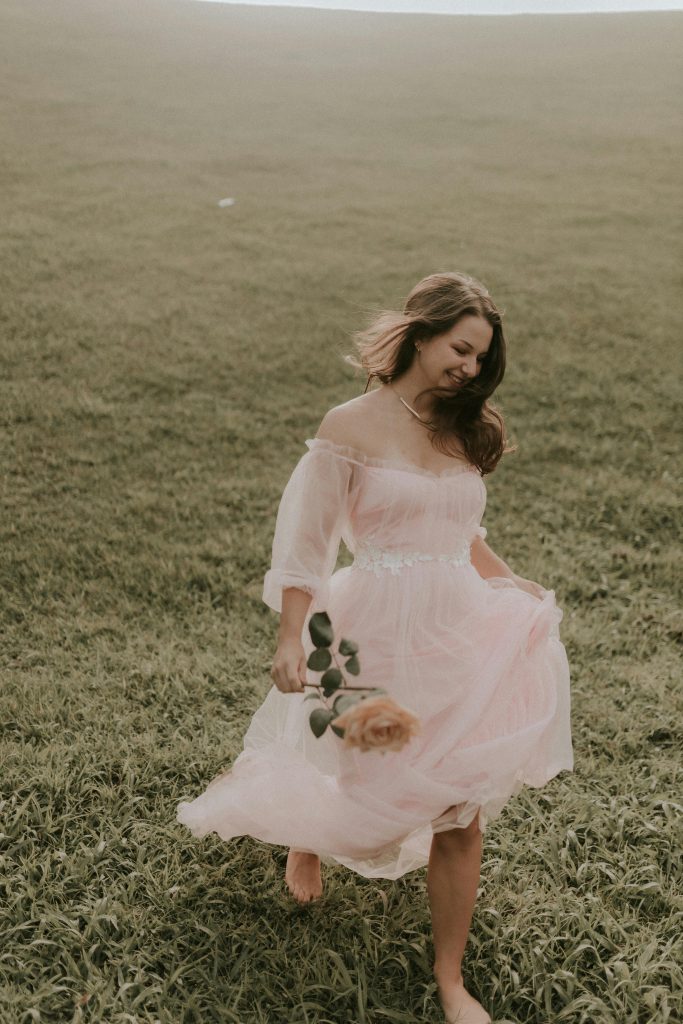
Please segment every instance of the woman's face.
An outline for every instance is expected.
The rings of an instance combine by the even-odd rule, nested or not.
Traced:
[[[453,327],[445,333],[435,336],[427,342],[422,344],[418,359],[423,371],[430,380],[430,386],[457,388],[461,387],[462,383],[477,376],[480,370],[482,361],[486,355],[493,336],[493,327],[482,317],[475,315],[466,315]]]

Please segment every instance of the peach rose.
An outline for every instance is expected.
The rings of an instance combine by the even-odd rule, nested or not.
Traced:
[[[358,747],[361,751],[376,750],[383,752],[400,750],[420,729],[420,721],[411,713],[384,695],[360,700],[342,714],[333,720],[333,725],[345,730],[344,743],[346,747]]]

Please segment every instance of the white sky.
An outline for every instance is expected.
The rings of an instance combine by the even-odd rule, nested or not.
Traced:
[[[264,6],[290,6],[400,13],[473,14],[489,15],[531,13],[543,13],[550,14],[629,11],[683,10],[683,0],[208,0],[208,2],[228,2]]]

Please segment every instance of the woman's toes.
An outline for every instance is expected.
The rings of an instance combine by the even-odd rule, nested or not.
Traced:
[[[322,884],[320,870],[320,860],[316,855],[300,851],[289,850],[285,875],[285,881],[290,892],[299,903],[309,903],[322,896]]]

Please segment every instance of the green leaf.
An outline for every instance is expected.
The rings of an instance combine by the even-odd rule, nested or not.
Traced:
[[[335,715],[339,715],[358,702],[359,698],[354,695],[342,693],[335,698],[333,705]]]
[[[324,647],[332,644],[334,637],[333,631],[330,619],[326,612],[317,612],[312,615],[308,624],[309,631],[313,644],[317,647]]]
[[[358,653],[359,648],[356,643],[346,638],[342,638],[339,644],[338,648],[340,655],[352,655]]]
[[[304,701],[310,700],[313,699],[319,700],[320,696],[319,692],[316,691],[307,695],[304,699]]]
[[[342,685],[343,679],[341,671],[335,667],[326,671],[321,678],[320,683],[323,688],[324,697],[328,697],[333,693]]]
[[[345,667],[350,674],[357,675],[360,673],[360,664],[356,654],[353,654],[345,663]]]
[[[330,728],[335,734],[341,738],[344,738],[345,734],[345,730],[337,726],[333,723],[330,723]]]
[[[332,658],[329,648],[325,647],[320,647],[311,652],[307,660],[307,666],[314,671],[324,671],[331,664]]]
[[[334,714],[333,711],[323,708],[316,708],[311,713],[309,719],[310,726],[316,738],[322,736],[326,729]]]

